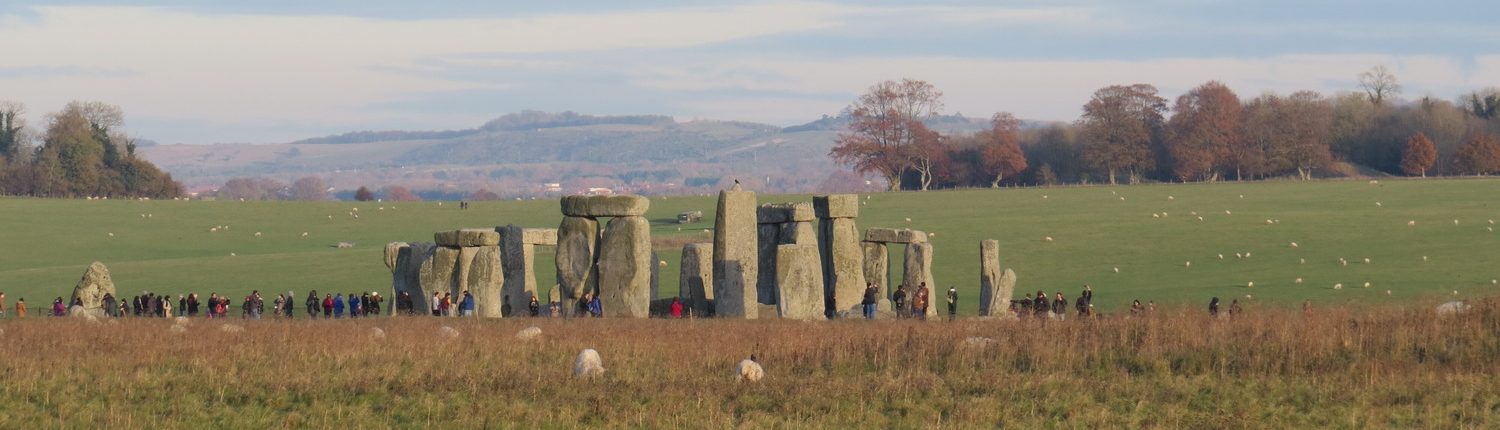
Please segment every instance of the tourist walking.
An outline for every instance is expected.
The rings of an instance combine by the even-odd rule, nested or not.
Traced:
[[[102,300],[102,308],[108,317],[119,317],[118,312],[116,299],[114,297],[112,293],[106,293]],[[0,305],[1,309],[4,305]]]
[[[592,316],[596,318],[602,318],[603,314],[602,308],[602,304],[598,296],[593,296],[589,304],[589,311]]]
[[[1233,299],[1230,306],[1229,311],[1229,315],[1232,319],[1242,313],[1242,309],[1237,299]]]
[[[867,283],[867,287],[864,292],[862,300],[863,312],[864,317],[868,320],[872,320],[875,319],[876,309],[879,293],[878,289],[874,283]]]
[[[679,319],[682,317],[683,307],[682,303],[679,297],[674,297],[671,302],[669,308],[671,317],[674,319]]]
[[[173,306],[170,300],[163,300],[163,318],[172,318],[173,316],[172,309],[173,311]]]
[[[531,317],[538,317],[540,313],[540,305],[538,300],[535,294],[531,294],[531,297],[528,306],[529,313]]]
[[[1219,303],[1220,299],[1217,297],[1213,297],[1211,300],[1208,309],[1210,317],[1217,317],[1219,313]]]
[[[18,298],[15,307],[15,318],[23,318],[27,316],[27,311],[24,298]]]
[[[5,294],[2,292],[0,292],[0,318],[4,318],[6,315]]]
[[[289,290],[285,295],[285,298],[283,306],[283,310],[284,316],[288,319],[293,319],[294,314],[293,309],[295,300],[295,296],[294,292]]]
[[[464,291],[460,304],[460,311],[462,316],[466,317],[470,317],[474,316],[475,304],[474,298],[468,291]]]
[[[430,303],[430,309],[432,316],[441,316],[441,305],[442,299],[439,294],[435,291],[432,296]]]
[[[343,317],[345,309],[346,302],[343,294],[341,293],[335,295],[333,301],[333,313],[335,319],[339,319]]]
[[[1032,310],[1037,319],[1045,319],[1049,318],[1051,310],[1050,305],[1045,292],[1041,290],[1038,290],[1032,304]]]
[[[326,294],[321,304],[324,312],[324,319],[331,319],[333,316],[334,300],[332,294]]]
[[[66,315],[66,308],[63,300],[60,296],[55,299],[52,308],[52,316],[56,317],[60,317]]]
[[[273,319],[280,319],[283,315],[283,308],[287,302],[285,296],[281,294],[277,294],[279,295],[274,299],[273,304]]]
[[[360,296],[353,294],[348,294],[348,300],[349,314],[351,318],[356,318],[362,315],[361,300],[362,300]]]
[[[188,297],[187,308],[188,316],[195,317],[199,314],[200,306],[199,298],[196,293],[190,293]]]
[[[309,320],[315,320],[317,316],[318,311],[321,307],[321,302],[318,298],[315,290],[311,290],[304,303]]]
[[[590,311],[591,293],[586,292],[577,302],[574,316],[579,318],[588,316]]]
[[[440,316],[452,316],[454,311],[453,306],[452,296],[448,293],[443,293],[440,303]]]

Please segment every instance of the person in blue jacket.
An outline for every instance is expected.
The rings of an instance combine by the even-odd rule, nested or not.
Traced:
[[[343,294],[337,294],[334,298],[333,308],[334,310],[334,318],[337,319],[342,318],[345,306],[345,302]]]
[[[603,316],[602,309],[601,301],[596,294],[589,303],[589,311],[592,317],[598,318]]]
[[[470,317],[474,315],[475,305],[475,301],[472,295],[468,291],[464,291],[462,300],[460,306],[461,316]]]
[[[353,318],[358,317],[360,313],[361,300],[359,296],[351,293],[348,297],[348,305],[350,313],[350,317]]]

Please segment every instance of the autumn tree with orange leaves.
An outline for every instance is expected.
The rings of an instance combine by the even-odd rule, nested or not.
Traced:
[[[1084,161],[1095,168],[1107,172],[1110,184],[1115,184],[1118,171],[1128,172],[1131,183],[1138,182],[1141,173],[1156,167],[1152,146],[1163,124],[1162,112],[1166,110],[1166,100],[1158,96],[1154,86],[1145,83],[1126,86],[1116,85],[1103,88],[1095,92],[1092,98],[1083,108],[1084,114],[1078,121],[1083,149]]]
[[[1002,112],[992,116],[990,129],[981,132],[978,137],[982,144],[981,156],[985,170],[994,177],[989,185],[995,189],[1008,176],[1015,175],[1025,170],[1028,166],[1025,156],[1018,144],[1019,139],[1020,121],[1013,114]]]
[[[1230,164],[1232,146],[1240,142],[1241,103],[1237,95],[1225,85],[1217,81],[1211,81],[1194,88],[1176,99],[1174,113],[1166,127],[1166,148],[1172,163],[1172,172],[1179,180],[1216,180],[1220,176],[1218,168]]]
[[[846,109],[851,121],[846,132],[840,134],[830,152],[835,161],[850,166],[857,172],[878,174],[886,179],[889,191],[901,190],[903,173],[924,163],[928,168],[924,182],[930,182],[932,162],[928,149],[937,143],[935,133],[927,129],[921,121],[938,113],[942,108],[942,92],[924,80],[904,79],[900,81],[883,81],[871,87]]]
[[[1426,172],[1435,164],[1437,155],[1435,145],[1425,134],[1418,132],[1409,138],[1402,156],[1400,167],[1407,175],[1426,177]]]

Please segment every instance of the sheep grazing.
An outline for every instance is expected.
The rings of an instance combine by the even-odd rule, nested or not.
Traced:
[[[1343,287],[1344,286],[1340,283],[1336,283],[1335,285],[1334,283],[1333,289],[1337,290],[1341,290]]]
[[[1243,199],[1245,197],[1243,196],[1245,195],[1241,194],[1240,193],[1239,198]]]
[[[1378,201],[1374,204],[1378,207],[1383,207],[1382,203]]]
[[[1235,253],[1236,258],[1239,259],[1243,259],[1244,257],[1242,253]]]
[[[1390,290],[1386,290],[1385,292],[1388,296],[1391,295],[1392,295],[1392,291]]]
[[[208,230],[210,233],[214,233],[218,232],[218,228],[217,227],[213,227]]]
[[[1364,288],[1369,288],[1371,287],[1371,283],[1369,282],[1364,282],[1363,287]]]
[[[659,260],[657,264],[661,267],[667,267],[668,263],[664,260]]]
[[[372,327],[368,332],[368,337],[373,340],[383,339],[387,336],[383,329],[376,327]]]
[[[1295,242],[1290,242],[1290,247],[1294,248],[1298,248],[1300,246]]]
[[[106,234],[108,235],[106,236],[110,237],[114,237],[115,235],[114,233],[110,232]]]
[[[1222,254],[1217,254],[1218,258],[1221,260],[1225,259],[1225,256]]]
[[[237,254],[233,252],[232,252],[228,255],[232,257],[238,256],[237,255]]]
[[[1492,285],[1495,284],[1500,284],[1500,280],[1492,279],[1491,281]]]
[[[1270,219],[1267,219],[1263,222],[1267,225],[1275,224],[1274,223],[1274,221]]]
[[[1409,227],[1417,225],[1415,224],[1417,223],[1413,220],[1409,220],[1407,224]]]
[[[1119,273],[1120,271],[1121,270],[1117,267],[1114,267],[1113,269],[1114,273]]]
[[[1197,219],[1199,221],[1204,221],[1204,218],[1202,216],[1198,216]]]
[[[1122,196],[1118,198],[1120,199],[1119,200],[1123,201],[1127,199],[1123,196]]]
[[[1495,223],[1496,222],[1492,219],[1488,220],[1488,222],[1489,224],[1494,225]]]
[[[1245,254],[1245,258],[1249,258],[1251,257],[1251,253],[1250,252],[1246,252]]]
[[[309,236],[309,233],[307,232],[302,232],[300,236],[305,238]]]
[[[1305,258],[1299,258],[1299,264],[1305,264],[1306,261]]]
[[[1247,288],[1253,288],[1254,286],[1254,282],[1252,281],[1247,283]]]
[[[1196,216],[1197,215],[1198,215],[1196,211],[1190,211],[1190,215]]]
[[[1228,210],[1226,210],[1224,211],[1226,215],[1232,215],[1232,212]]]
[[[1160,218],[1160,215],[1155,213],[1152,214],[1153,218]]]
[[[1459,220],[1456,219],[1452,221],[1454,225],[1459,225]]]
[[[1423,257],[1422,255],[1422,261],[1424,261],[1425,262],[1429,260],[1429,257],[1424,255]]]
[[[910,218],[906,218],[904,219],[906,223],[911,223],[912,221],[912,219]]]
[[[590,378],[604,375],[605,370],[602,365],[602,361],[599,354],[593,349],[585,349],[578,354],[575,360],[573,373],[575,377],[584,378]]]
[[[736,365],[735,374],[739,382],[757,382],[764,378],[764,370],[755,360],[754,354],[749,358],[741,361]]]
[[[1191,267],[1192,264],[1191,261],[1186,261],[1185,263],[1185,267]]]
[[[1051,236],[1047,236],[1043,238],[1044,243],[1045,242],[1053,242],[1054,240]]]
[[[1370,258],[1366,257],[1367,258],[1363,258],[1363,263],[1366,264],[1370,264],[1371,262]]]
[[[1042,197],[1043,199],[1047,199],[1049,198],[1048,195],[1043,195]]]
[[[262,237],[262,233],[260,232],[255,232],[254,235],[254,237]]]
[[[330,221],[331,219],[332,221],[333,217],[332,215],[328,215],[327,217]]]
[[[1294,281],[1295,284],[1299,284],[1303,283],[1303,278],[1296,278]]]
[[[460,333],[458,330],[448,326],[443,326],[438,329],[438,334],[440,337],[447,338],[451,339],[459,337]]]
[[[1175,197],[1170,195],[1166,198],[1169,200],[1175,200]]]

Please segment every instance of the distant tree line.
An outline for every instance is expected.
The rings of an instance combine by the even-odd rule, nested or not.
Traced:
[[[1285,96],[1269,92],[1244,101],[1231,88],[1217,81],[1206,82],[1170,102],[1149,84],[1117,85],[1100,88],[1082,108],[1082,115],[1074,123],[1026,128],[1010,113],[995,114],[987,130],[974,134],[946,136],[929,129],[925,121],[941,113],[943,93],[927,82],[909,79],[876,83],[844,112],[850,124],[840,135],[829,156],[860,173],[884,177],[890,190],[956,187],[1103,182],[1250,180],[1283,177],[1302,179],[1357,174],[1360,167],[1392,175],[1486,175],[1500,173],[1500,89],[1476,91],[1454,102],[1425,97],[1410,102],[1398,99],[1401,88],[1394,75],[1381,66],[1359,75],[1360,91],[1327,96],[1311,91],[1297,91]]]
[[[123,132],[124,116],[120,107],[103,103],[74,101],[60,111],[49,115],[45,130],[38,133],[27,127],[24,120],[25,106],[18,103],[0,101],[0,190],[6,194],[45,197],[59,197],[172,198],[184,195],[183,187],[167,173],[163,172],[150,162],[136,156],[137,143]]]

